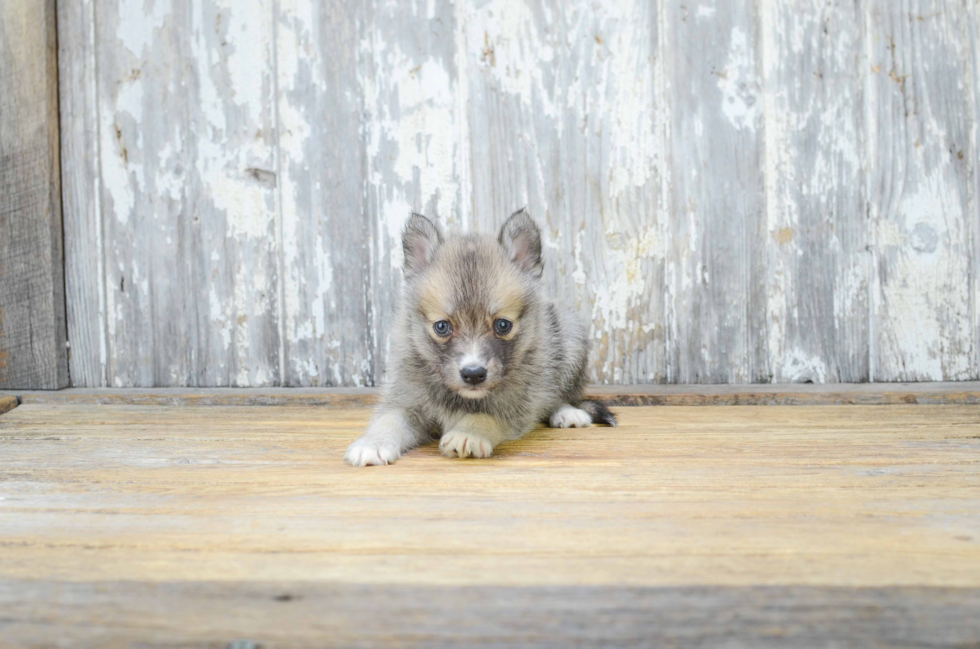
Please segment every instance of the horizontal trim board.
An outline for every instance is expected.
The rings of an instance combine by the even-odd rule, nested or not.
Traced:
[[[139,644],[148,647],[173,646],[154,637],[176,638],[189,645],[321,647],[327,635],[338,645],[402,646],[391,638],[407,638],[418,646],[599,647],[636,646],[639,637],[645,646],[707,645],[720,644],[731,647],[901,646],[906,647],[967,646],[980,632],[980,589],[923,587],[869,588],[794,586],[652,588],[620,586],[525,587],[364,585],[305,582],[118,582],[18,581],[0,583],[0,600],[12,621],[13,644],[51,643],[68,637],[77,645]],[[289,622],[271,627],[263,623],[271,617]],[[64,610],[81,611],[69,620],[64,617]],[[108,620],[108,624],[91,624],[91,619]]]
[[[747,385],[674,385],[592,386],[587,389],[587,397],[600,399],[613,406],[766,405],[878,405],[911,404],[980,404],[980,381],[965,382]],[[291,405],[337,407],[372,406],[380,401],[381,388],[143,388],[118,389],[100,388],[71,388],[58,391],[25,391],[8,394],[19,398],[21,403],[192,406],[285,406]]]

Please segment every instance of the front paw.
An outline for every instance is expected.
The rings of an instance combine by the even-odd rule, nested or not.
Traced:
[[[592,425],[592,417],[585,411],[566,404],[561,407],[551,416],[549,421],[550,427],[556,428],[586,427]]]
[[[352,443],[345,454],[344,461],[348,464],[357,467],[372,465],[385,465],[393,463],[399,459],[401,454],[399,448],[393,444],[379,441],[364,436]]]
[[[470,432],[450,431],[441,438],[439,445],[440,450],[444,456],[451,458],[455,457],[462,458],[470,457],[477,458],[486,458],[491,456],[493,449],[493,445],[489,439],[482,435]]]

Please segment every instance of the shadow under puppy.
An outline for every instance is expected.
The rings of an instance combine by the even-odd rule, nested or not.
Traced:
[[[616,426],[614,415],[599,401],[583,401],[589,343],[585,327],[571,311],[541,295],[542,249],[539,229],[524,209],[508,218],[496,240],[486,235],[461,235],[444,240],[436,226],[423,216],[412,214],[403,233],[405,287],[398,310],[390,362],[390,382],[366,433],[348,448],[344,461],[355,466],[388,464],[397,460],[403,452],[438,438],[441,452],[448,457],[489,457],[500,442],[522,438],[541,421],[553,427],[583,427],[595,422]]]

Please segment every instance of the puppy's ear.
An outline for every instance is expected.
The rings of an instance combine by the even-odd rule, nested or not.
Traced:
[[[540,230],[524,207],[510,216],[501,229],[497,240],[502,245],[511,261],[521,269],[536,278],[541,277],[543,270],[542,250]]]
[[[403,271],[406,278],[410,277],[424,269],[432,260],[437,249],[442,243],[443,239],[438,229],[432,222],[422,215],[413,213],[407,222],[402,234],[402,243],[404,255]]]

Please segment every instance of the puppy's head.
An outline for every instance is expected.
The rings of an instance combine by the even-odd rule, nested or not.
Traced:
[[[403,233],[404,271],[407,282],[409,337],[428,370],[449,389],[466,398],[480,399],[502,384],[515,363],[519,363],[530,343],[537,311],[537,287],[542,273],[541,242],[539,229],[524,209],[512,215],[503,226],[497,239],[478,235],[461,236],[444,240],[435,225],[421,215],[412,214]]]

